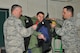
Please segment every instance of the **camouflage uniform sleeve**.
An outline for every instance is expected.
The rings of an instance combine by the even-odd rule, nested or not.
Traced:
[[[73,25],[70,21],[66,20],[65,20],[62,26],[62,28],[60,28],[56,27],[55,30],[56,28],[56,33],[61,36],[65,35],[67,33],[72,30],[73,26],[72,28]]]
[[[60,25],[62,26],[62,25],[64,21],[65,20],[57,19],[56,18],[56,22]]]
[[[27,37],[31,35],[32,34],[34,30],[33,31],[32,27],[26,28],[22,25],[21,20],[17,20],[19,21],[16,23],[15,22],[17,32],[23,36],[23,37]]]

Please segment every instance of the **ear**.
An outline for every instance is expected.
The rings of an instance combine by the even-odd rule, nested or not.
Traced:
[[[72,13],[69,11],[68,10],[68,15],[71,16],[72,16]]]
[[[70,15],[72,16],[72,13],[70,11],[69,14]]]

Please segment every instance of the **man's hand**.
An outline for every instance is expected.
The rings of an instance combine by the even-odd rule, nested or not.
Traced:
[[[33,27],[32,28],[35,30],[37,29],[37,25],[35,24],[31,26]]]
[[[46,40],[46,39],[43,34],[39,34],[38,37],[40,39]]]

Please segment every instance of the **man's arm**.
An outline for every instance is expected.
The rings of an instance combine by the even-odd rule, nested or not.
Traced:
[[[31,35],[32,34],[34,30],[33,30],[32,26],[28,28],[25,28],[22,24],[20,20],[17,20],[20,22],[16,23],[15,21],[15,26],[17,27],[15,27],[18,33],[22,35],[23,37],[27,37]]]
[[[69,21],[64,21],[63,26],[62,24],[62,28],[55,27],[56,31],[57,34],[61,36],[62,36],[66,34],[66,32],[70,32],[73,28],[72,26],[74,25]]]

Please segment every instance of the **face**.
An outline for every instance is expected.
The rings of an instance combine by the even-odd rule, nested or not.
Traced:
[[[22,14],[22,8],[18,7],[16,8],[15,8],[13,12],[15,13],[13,13],[18,19]]]
[[[71,16],[71,12],[70,12],[66,10],[68,9],[64,8],[62,14],[63,18],[66,19],[70,18]]]
[[[37,15],[37,17],[40,23],[44,18],[44,15],[40,13],[40,14]]]

